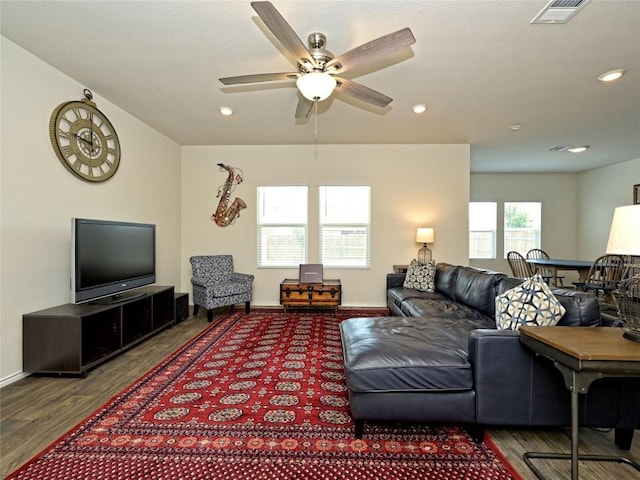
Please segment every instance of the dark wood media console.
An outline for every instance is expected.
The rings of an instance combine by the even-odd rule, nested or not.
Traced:
[[[106,361],[163,329],[175,324],[174,286],[151,286],[135,290],[142,296],[107,305],[90,303],[84,304],[66,304],[23,315],[23,371],[31,373],[78,374],[86,376],[88,370]]]

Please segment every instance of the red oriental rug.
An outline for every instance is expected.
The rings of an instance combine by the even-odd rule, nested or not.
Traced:
[[[280,309],[261,309],[248,314],[237,312],[226,315],[205,330],[9,477],[13,480],[64,480],[75,479],[116,480],[152,479],[157,480],[312,479],[445,480],[520,479],[489,439],[477,445],[460,427],[383,424],[366,426],[364,439],[355,439],[344,380],[339,322],[350,317],[383,315],[381,310],[305,311],[284,314]]]

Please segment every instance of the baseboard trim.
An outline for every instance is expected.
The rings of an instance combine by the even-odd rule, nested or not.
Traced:
[[[388,305],[377,303],[368,304],[358,303],[356,304],[346,303],[343,302],[338,308],[384,308]],[[263,302],[255,303],[251,302],[251,307],[259,308],[262,307],[282,307],[282,305],[278,303],[267,302]]]
[[[0,379],[0,388],[2,388],[11,384],[28,376],[29,376],[29,373],[23,372],[19,372],[17,373],[9,376],[2,379]]]

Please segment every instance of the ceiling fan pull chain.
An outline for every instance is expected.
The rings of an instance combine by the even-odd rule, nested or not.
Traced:
[[[315,141],[317,144],[318,140],[318,99],[314,99],[315,109]]]

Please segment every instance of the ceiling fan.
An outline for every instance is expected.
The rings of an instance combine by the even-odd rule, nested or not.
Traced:
[[[328,98],[335,89],[362,101],[381,107],[386,107],[393,99],[375,90],[337,75],[366,62],[370,62],[391,54],[415,43],[415,39],[410,29],[405,28],[370,41],[336,57],[324,48],[326,44],[326,36],[321,33],[313,33],[308,37],[309,48],[306,47],[291,27],[276,9],[269,1],[257,1],[250,4],[273,34],[292,55],[297,58],[297,72],[255,74],[221,78],[219,80],[225,85],[231,85],[288,80],[295,80],[301,95],[296,109],[295,118],[302,119],[308,117],[314,103]]]

